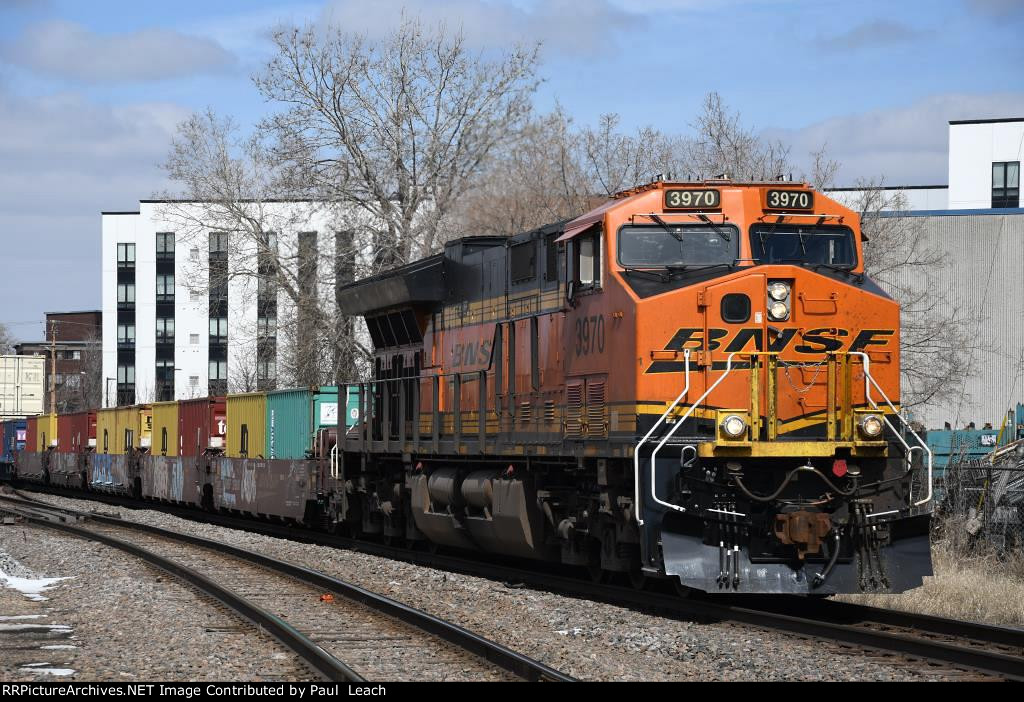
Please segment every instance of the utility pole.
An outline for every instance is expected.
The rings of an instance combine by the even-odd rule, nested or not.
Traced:
[[[50,386],[50,414],[56,414],[56,335],[56,320],[51,320],[51,363]]]

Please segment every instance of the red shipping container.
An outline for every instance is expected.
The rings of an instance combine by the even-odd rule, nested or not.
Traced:
[[[57,451],[61,453],[80,453],[84,451],[90,446],[95,446],[96,432],[96,412],[87,411],[58,416],[57,423],[58,444]]]
[[[202,455],[207,449],[223,449],[226,430],[226,404],[224,396],[179,401],[179,456],[193,456]]]
[[[38,428],[38,416],[32,416],[27,419],[27,429],[25,445],[25,451],[32,452],[37,452]]]

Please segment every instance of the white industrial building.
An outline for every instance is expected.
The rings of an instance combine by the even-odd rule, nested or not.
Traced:
[[[946,399],[914,414],[928,428],[942,428],[946,422],[959,429],[973,421],[979,427],[988,422],[998,427],[1007,409],[1024,400],[1024,213],[1020,198],[1020,167],[1024,159],[1024,118],[949,121],[948,185],[904,185],[885,188],[902,194],[906,209],[885,216],[908,217],[920,223],[924,247],[938,247],[950,263],[931,279],[931,288],[943,304],[963,310],[971,325],[977,347],[966,354],[967,380],[949,392]],[[855,209],[861,191],[857,188],[830,188],[829,195]]]
[[[278,319],[294,320],[298,314],[264,269],[275,262],[292,267],[291,277],[299,284],[315,285],[325,305],[333,304],[336,236],[329,213],[312,202],[251,203],[266,235],[264,255],[253,233],[239,233],[215,207],[205,203],[141,200],[138,212],[102,212],[102,278],[104,406],[196,397],[269,388],[291,380],[279,377],[277,362],[296,326],[278,323]],[[296,269],[303,266],[313,274],[305,284]]]

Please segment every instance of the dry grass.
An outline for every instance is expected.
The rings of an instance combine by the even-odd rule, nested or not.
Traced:
[[[1017,553],[1007,558],[999,559],[993,554],[978,554],[966,555],[961,545],[945,540],[939,540],[932,543],[932,555],[935,575],[925,579],[921,587],[899,594],[844,595],[837,598],[850,602],[999,625],[1024,626],[1024,554]]]

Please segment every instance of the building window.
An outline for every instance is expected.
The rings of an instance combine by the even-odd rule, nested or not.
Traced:
[[[261,360],[258,364],[258,379],[263,380],[272,380],[276,379],[276,359],[269,359],[267,360]]]
[[[211,318],[209,321],[209,337],[217,343],[222,343],[226,341],[228,335],[227,318]]]
[[[156,282],[156,298],[158,302],[174,302],[174,275],[165,274],[157,275]]]
[[[198,387],[199,383],[199,376],[190,376],[189,379],[189,385],[192,387]]]
[[[175,235],[172,233],[156,233],[156,256],[157,260],[166,259],[173,259],[175,250]]]
[[[1020,206],[1020,162],[994,162],[993,166],[992,187],[992,208],[1016,208]]]
[[[191,260],[198,261],[200,258],[200,251],[199,247],[192,247],[190,250],[190,256]]]
[[[226,254],[228,245],[228,233],[224,232],[211,232],[209,239],[209,252],[212,254],[221,253]]]
[[[135,324],[118,324],[118,344],[135,344]]]
[[[277,327],[276,318],[277,317],[269,316],[267,317],[260,317],[257,321],[258,325],[257,334],[261,337],[271,337],[276,336]]]
[[[190,334],[190,338],[189,336],[191,346],[192,345],[198,345],[200,342],[200,335],[198,334]]]
[[[160,342],[173,342],[175,335],[175,322],[174,318],[156,318],[156,339]]]
[[[117,246],[117,260],[119,268],[134,268],[135,264],[135,244],[119,243]]]
[[[191,289],[189,292],[189,298],[190,302],[200,302],[204,301],[205,295],[201,290],[197,290]]]
[[[209,381],[227,381],[227,361],[209,361]]]
[[[117,382],[121,385],[130,385],[135,383],[135,370],[134,366],[118,366],[117,374]]]
[[[135,287],[134,283],[119,283],[117,289],[117,300],[120,305],[130,305],[135,303]]]

